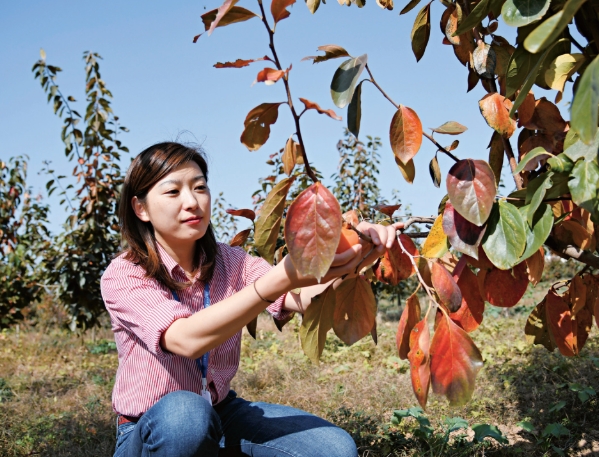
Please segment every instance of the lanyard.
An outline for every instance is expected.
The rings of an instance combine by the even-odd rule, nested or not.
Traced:
[[[202,377],[202,390],[207,391],[207,374],[209,362],[209,351],[196,360],[197,366],[199,367]],[[208,282],[206,282],[204,289],[203,307],[207,309],[210,305],[210,287]],[[172,292],[173,296],[176,301],[180,301],[177,292],[173,290]]]

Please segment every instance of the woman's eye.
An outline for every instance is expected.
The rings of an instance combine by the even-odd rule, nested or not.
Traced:
[[[196,189],[197,190],[203,191],[207,189],[207,186],[203,186],[204,185],[200,186],[197,186]]]
[[[166,192],[166,193],[171,195],[175,195],[179,192],[178,191],[177,189],[173,189]]]

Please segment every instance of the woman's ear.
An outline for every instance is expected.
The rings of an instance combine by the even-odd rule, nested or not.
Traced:
[[[150,220],[147,212],[143,203],[136,196],[132,198],[131,203],[133,209],[137,217],[141,220],[145,222],[149,222]]]

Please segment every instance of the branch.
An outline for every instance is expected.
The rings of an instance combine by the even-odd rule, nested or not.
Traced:
[[[289,74],[288,73],[282,78],[288,98],[288,102],[296,127],[296,133],[300,146],[305,168],[307,174],[312,180],[315,183],[319,181],[310,166],[306,153],[306,148],[302,136],[299,121],[300,117],[296,112],[295,108],[294,108],[288,81]],[[262,14],[262,20],[268,32],[270,42],[269,46],[273,54],[275,64],[278,70],[283,70],[277,55],[274,44],[274,33],[269,26],[264,8],[261,0],[257,0]]]
[[[594,255],[589,251],[582,250],[575,246],[566,244],[559,241],[554,236],[550,236],[545,242],[546,245],[561,258],[568,259],[572,258],[581,262],[594,268],[599,268],[599,256]]]
[[[411,217],[404,223],[402,231],[408,228],[412,225],[416,223],[434,224],[435,220],[435,218],[431,217],[426,217],[414,216],[416,217]]]
[[[406,233],[404,232],[403,234],[411,238],[417,239],[418,238],[427,238],[430,232],[414,232]]]

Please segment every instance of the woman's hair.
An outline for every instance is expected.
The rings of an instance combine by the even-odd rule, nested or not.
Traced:
[[[142,266],[146,271],[146,276],[154,278],[172,290],[180,290],[189,286],[189,282],[178,282],[173,279],[165,266],[161,261],[152,224],[139,219],[133,210],[132,203],[133,197],[137,197],[140,202],[145,205],[148,192],[154,185],[169,173],[180,166],[195,161],[208,181],[208,169],[203,150],[198,147],[193,147],[173,142],[166,142],[153,145],[141,152],[132,162],[127,172],[121,194],[119,206],[119,216],[122,238],[126,244],[125,253],[125,259]],[[200,268],[201,273],[200,279],[204,281],[210,280],[213,274],[218,250],[215,236],[210,223],[204,236],[196,241],[193,263],[194,271]]]

